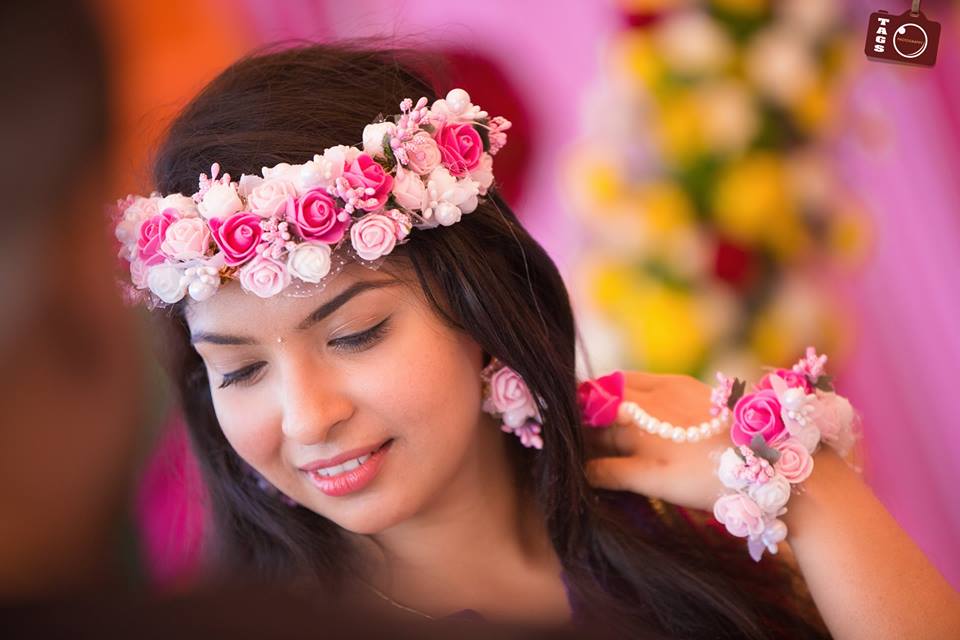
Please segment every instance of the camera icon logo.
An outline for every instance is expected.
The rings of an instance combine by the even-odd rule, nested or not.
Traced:
[[[908,11],[896,16],[881,10],[871,14],[868,24],[865,47],[866,57],[876,60],[915,65],[931,66],[935,64],[939,40],[940,24],[929,20],[919,11],[915,13]]]

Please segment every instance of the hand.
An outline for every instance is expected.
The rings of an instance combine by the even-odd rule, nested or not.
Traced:
[[[626,490],[652,497],[683,507],[711,511],[715,500],[724,493],[724,487],[715,472],[718,463],[711,454],[719,455],[731,444],[728,428],[710,438],[696,442],[676,443],[645,431],[633,423],[600,428],[587,427],[583,428],[587,451],[586,475],[594,487],[615,490]],[[688,375],[648,373],[625,371],[624,401],[634,401],[652,416],[679,426],[692,426],[711,419],[711,387]]]

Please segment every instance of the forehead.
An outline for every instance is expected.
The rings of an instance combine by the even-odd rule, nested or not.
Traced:
[[[382,299],[384,295],[402,296],[407,299],[410,294],[405,282],[397,276],[356,265],[348,265],[340,272],[330,276],[322,288],[309,285],[303,287],[296,293],[283,293],[267,298],[262,298],[243,290],[236,280],[224,284],[210,299],[201,302],[191,301],[185,309],[185,317],[192,333],[205,332],[222,332],[254,334],[262,330],[294,329],[296,325],[321,306],[360,284],[373,285],[359,292],[346,304],[352,307],[363,307],[366,301]]]

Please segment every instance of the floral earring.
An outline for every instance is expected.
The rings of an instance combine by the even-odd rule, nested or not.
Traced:
[[[514,370],[500,362],[496,357],[492,357],[490,363],[480,372],[483,383],[483,411],[499,417],[502,421],[501,430],[516,435],[524,446],[543,449],[542,428],[542,418],[532,394],[522,377]]]

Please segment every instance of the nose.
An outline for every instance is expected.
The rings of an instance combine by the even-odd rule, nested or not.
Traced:
[[[350,418],[355,410],[355,406],[340,377],[327,370],[321,371],[306,357],[288,367],[283,380],[282,397],[283,414],[282,419],[282,431],[287,438],[302,444],[312,444],[322,442],[327,439],[330,431]]]

